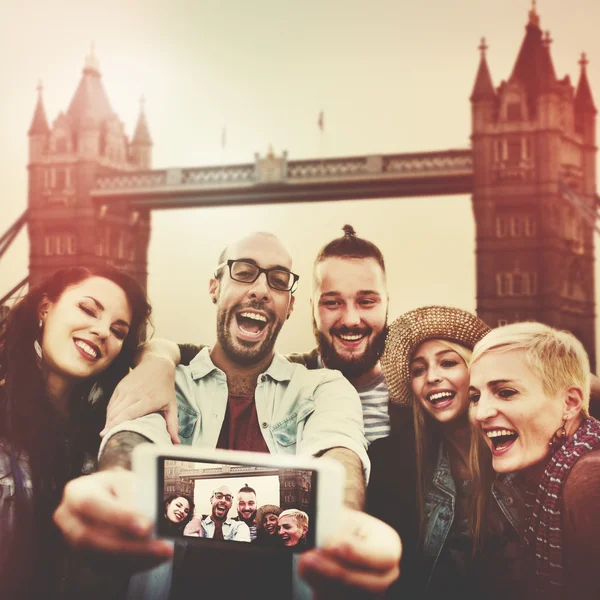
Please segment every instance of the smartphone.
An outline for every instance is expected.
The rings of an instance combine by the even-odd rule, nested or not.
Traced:
[[[143,443],[134,449],[131,465],[141,481],[136,491],[138,509],[153,521],[155,535],[160,538],[181,539],[194,544],[273,552],[300,552],[323,544],[324,540],[338,529],[344,490],[344,470],[341,464],[331,459],[195,448],[180,446],[169,447]]]

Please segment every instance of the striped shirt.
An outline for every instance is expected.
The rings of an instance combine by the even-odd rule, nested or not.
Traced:
[[[376,440],[390,435],[390,421],[388,409],[389,391],[384,375],[381,371],[376,377],[364,386],[355,386],[361,400],[363,413],[364,430],[366,439],[369,444]],[[319,354],[317,361],[319,368],[323,368],[323,363]]]
[[[365,436],[368,442],[371,443],[377,439],[390,436],[390,420],[388,410],[389,390],[383,374],[384,373],[380,373],[370,382],[366,386],[356,387],[358,393],[361,399],[363,413]]]

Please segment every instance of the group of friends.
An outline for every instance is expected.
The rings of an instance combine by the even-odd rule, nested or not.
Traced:
[[[174,494],[165,498],[161,532],[167,535],[197,537],[242,542],[254,542],[258,545],[274,548],[305,546],[309,527],[309,518],[306,512],[295,508],[283,510],[277,505],[267,504],[257,507],[256,491],[246,484],[237,493],[236,502],[237,516],[230,518],[229,514],[233,506],[234,497],[229,487],[225,485],[217,486],[210,495],[211,515],[195,516],[195,503],[191,496]]]
[[[216,311],[217,342],[210,348],[157,339],[141,343],[150,308],[139,285],[121,272],[96,267],[61,270],[13,307],[0,331],[0,585],[10,598],[187,598],[194,588],[228,598],[252,590],[253,597],[326,599],[363,597],[436,598],[461,595],[466,598],[600,598],[600,580],[593,569],[600,559],[600,424],[590,413],[590,364],[582,345],[572,334],[530,321],[492,329],[470,312],[446,306],[429,306],[410,311],[387,325],[388,301],[385,261],[378,247],[346,226],[343,235],[324,246],[314,261],[311,299],[316,350],[284,357],[273,350],[278,334],[293,310],[298,281],[289,253],[273,234],[255,233],[225,248],[208,286]],[[233,555],[152,538],[152,524],[138,515],[131,493],[137,482],[130,470],[132,448],[146,442],[326,457],[342,462],[346,472],[345,499],[340,530],[325,543],[298,556]],[[229,509],[215,508],[231,492],[215,489],[210,502],[225,535]],[[207,515],[216,536],[218,520]],[[199,535],[205,520],[194,526]]]

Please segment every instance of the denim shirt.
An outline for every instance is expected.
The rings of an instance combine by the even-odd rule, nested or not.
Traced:
[[[370,464],[366,451],[367,443],[364,434],[362,410],[360,399],[355,389],[338,371],[323,369],[310,371],[300,364],[292,363],[276,353],[268,369],[258,377],[255,398],[258,420],[265,442],[271,454],[298,454],[315,457],[332,447],[350,448],[361,459],[366,478],[368,476]],[[209,348],[205,348],[186,366],[177,366],[175,385],[178,407],[179,433],[182,445],[215,449],[225,416],[228,398],[227,376],[210,359]],[[109,437],[120,431],[133,431],[146,437],[154,443],[172,444],[162,415],[154,414],[118,425],[104,438],[100,453]]]
[[[438,460],[434,473],[432,481],[425,498],[425,526],[422,538],[423,538],[422,550],[425,556],[431,563],[428,580],[430,581],[437,561],[454,520],[456,499],[457,494],[456,487],[451,472],[449,459],[443,443],[439,447]]]

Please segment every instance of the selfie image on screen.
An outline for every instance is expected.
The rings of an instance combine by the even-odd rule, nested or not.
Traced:
[[[279,548],[300,551],[314,546],[315,509],[314,505],[316,474],[309,470],[287,469],[271,467],[175,460],[166,459],[162,459],[162,483],[159,487],[159,501],[161,505],[158,530],[160,535],[170,537],[184,536],[191,539],[231,541],[253,544],[255,548]]]

